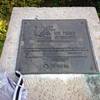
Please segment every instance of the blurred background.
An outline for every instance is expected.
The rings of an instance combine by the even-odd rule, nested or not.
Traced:
[[[91,8],[91,6],[96,8],[98,13],[99,18],[100,16],[100,0],[0,0],[0,56],[2,51],[3,46],[6,36],[8,26],[10,19],[11,14],[13,7],[71,7],[75,6],[78,7],[76,6],[81,7],[86,7],[90,6]]]

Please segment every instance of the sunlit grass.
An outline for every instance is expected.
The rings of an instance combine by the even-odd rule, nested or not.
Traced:
[[[0,19],[0,55],[1,55],[4,42],[6,37],[7,29],[7,21],[5,20]]]

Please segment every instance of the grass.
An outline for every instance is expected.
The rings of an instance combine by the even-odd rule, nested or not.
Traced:
[[[0,54],[1,56],[3,46],[3,42],[0,41]]]

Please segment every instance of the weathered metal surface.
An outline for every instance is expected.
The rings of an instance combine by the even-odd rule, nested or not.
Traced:
[[[23,20],[22,22],[21,33],[20,37],[18,53],[16,66],[16,70],[18,70],[24,74],[57,74],[76,73],[94,73],[98,70],[96,67],[95,59],[93,54],[92,47],[91,39],[89,33],[87,23],[85,19],[80,19],[60,20],[39,20],[35,19],[37,20]]]

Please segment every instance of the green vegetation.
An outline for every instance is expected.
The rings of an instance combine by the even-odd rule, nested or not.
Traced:
[[[5,41],[7,29],[7,24],[6,20],[0,20],[0,54],[1,54],[3,46],[4,41]]]
[[[3,46],[3,42],[0,41],[0,54],[1,54]]]
[[[100,17],[100,13],[98,13],[99,18]]]
[[[6,36],[7,28],[9,21],[10,17],[13,7],[44,7],[42,6],[49,7],[55,7],[53,6],[57,7],[62,6],[63,8],[63,6],[67,7],[78,6],[92,6],[96,7],[96,8],[98,12],[99,17],[100,15],[100,0],[0,0],[0,55],[2,50],[2,49],[4,41],[5,41]]]

